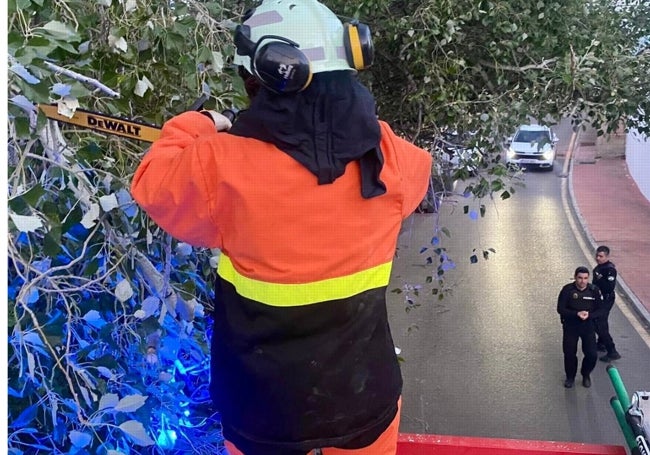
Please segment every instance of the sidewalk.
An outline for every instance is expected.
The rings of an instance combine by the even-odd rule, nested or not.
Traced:
[[[579,134],[574,151],[569,178],[570,200],[576,214],[595,253],[596,246],[603,244],[611,248],[611,260],[616,264],[619,276],[618,282],[622,291],[629,299],[639,315],[646,321],[646,327],[650,326],[650,201],[644,197],[629,173],[625,159],[624,144],[624,135],[613,135],[607,143],[596,137],[595,131],[588,130]]]

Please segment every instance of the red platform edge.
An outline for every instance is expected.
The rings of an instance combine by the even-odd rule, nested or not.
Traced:
[[[591,455],[628,455],[623,446],[586,444],[581,443],[507,439],[438,435],[431,435],[400,433],[398,440],[397,455],[528,455],[564,455],[568,454]]]

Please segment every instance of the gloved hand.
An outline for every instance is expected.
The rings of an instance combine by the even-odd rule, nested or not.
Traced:
[[[232,126],[231,121],[227,117],[220,113],[212,110],[203,110],[199,112],[211,119],[214,123],[217,131],[225,131],[229,130]]]

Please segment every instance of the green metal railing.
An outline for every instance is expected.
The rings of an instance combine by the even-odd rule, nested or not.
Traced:
[[[631,426],[627,418],[631,403],[630,399],[622,379],[616,367],[611,364],[607,366],[607,371],[616,394],[617,395],[610,399],[610,404],[614,412],[627,444],[630,450],[632,455],[650,455],[648,448],[648,442],[644,435],[638,432],[636,427]]]

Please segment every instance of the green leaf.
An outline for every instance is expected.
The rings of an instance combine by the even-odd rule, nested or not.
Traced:
[[[41,27],[38,27],[34,30],[39,31],[44,31],[47,35],[51,36],[56,39],[64,42],[68,42],[79,41],[79,37],[73,28],[64,23],[59,21],[54,20],[45,24]]]
[[[180,289],[182,293],[182,298],[186,299],[190,299],[194,297],[196,293],[196,283],[192,280],[186,280],[185,282],[181,284]]]
[[[58,336],[61,337],[64,332],[64,325],[67,323],[65,315],[61,312],[57,310],[58,311],[53,311],[43,316],[42,321],[40,317],[39,320],[42,326],[41,328],[46,335],[46,337],[54,336],[54,337]]]
[[[40,47],[44,47],[52,45],[50,39],[44,37],[38,36],[34,36],[27,40],[26,45],[27,46]]]
[[[43,187],[39,182],[31,188],[20,196],[30,207],[36,208],[40,198],[46,193]]]
[[[172,29],[181,35],[186,36],[190,33],[196,28],[197,24],[196,20],[192,17],[186,16],[181,19],[174,22]]]
[[[143,331],[147,334],[153,333],[158,330],[162,328],[157,318],[152,316],[145,319],[141,322],[141,324]]]
[[[200,48],[196,58],[196,62],[199,63],[206,63],[211,62],[212,58],[212,53],[211,51],[208,47],[204,46]]]
[[[73,446],[77,448],[83,448],[87,446],[91,443],[92,439],[92,435],[87,433],[76,431],[71,431],[68,436]]]
[[[53,336],[51,335],[46,336],[46,339],[49,344],[53,346],[59,346],[61,345],[63,340],[63,336],[59,334],[58,336],[56,335]]]
[[[105,367],[109,369],[114,369],[118,368],[118,363],[116,358],[112,356],[107,354],[100,357],[94,360],[94,362],[93,362],[95,366],[100,366]]]
[[[99,260],[96,258],[91,259],[93,260],[88,261],[85,265],[83,270],[82,275],[86,277],[90,277],[94,275],[97,271],[99,267]]]
[[[119,425],[119,427],[136,445],[143,446],[149,446],[154,444],[154,442],[148,435],[142,423],[138,421],[134,420],[129,420]]]
[[[132,395],[128,395],[118,401],[113,410],[123,412],[134,412],[142,406],[143,406],[148,396],[144,396],[137,394]]]
[[[175,12],[177,16],[178,17],[182,17],[187,15],[188,13],[188,9],[187,5],[181,3],[175,8]]]
[[[69,53],[74,55],[78,55],[79,53],[78,51],[73,45],[63,41],[58,41],[56,47],[64,50]],[[52,54],[48,54],[46,55],[50,55]]]
[[[19,9],[24,10],[28,9],[31,5],[31,1],[29,0],[17,0],[16,3],[16,7]]]
[[[77,152],[77,157],[84,160],[89,163],[98,160],[103,159],[105,156],[104,151],[94,142],[92,142],[86,146],[80,148]]]
[[[79,205],[75,205],[71,211],[66,215],[63,223],[61,227],[63,234],[67,233],[70,229],[81,221],[83,217],[83,213],[81,208]]]
[[[43,243],[43,252],[46,256],[53,257],[57,256],[61,249],[61,226],[55,226],[45,235]]]
[[[8,201],[8,205],[11,210],[17,214],[25,216],[30,214],[31,212],[29,205],[21,195],[17,197],[13,198]]]
[[[16,419],[12,421],[10,416],[8,424],[9,428],[29,428],[31,423],[36,417],[39,405],[35,404],[24,409],[21,413]]]
[[[491,191],[496,192],[500,191],[503,187],[503,182],[500,180],[493,180],[491,183]]]
[[[50,86],[48,82],[43,82],[36,84],[28,84],[20,79],[15,79],[14,82],[20,90],[24,96],[35,103],[45,103],[49,102],[50,98]],[[30,60],[31,63],[31,57]]]
[[[110,393],[102,396],[99,403],[98,408],[100,410],[111,408],[114,408],[119,402],[119,396],[116,394]]]
[[[20,33],[15,30],[9,30],[7,39],[8,49],[10,55],[14,55],[17,49],[24,46],[24,36]],[[9,0],[9,6],[13,3],[15,4],[15,0]]]
[[[14,119],[14,123],[17,137],[24,139],[30,138],[31,134],[31,130],[30,126],[29,119],[23,117],[19,117]]]
[[[176,33],[169,33],[167,36],[167,44],[170,48],[175,50],[179,52],[183,52],[185,45],[185,40],[184,35]],[[177,23],[175,29],[178,25]]]

